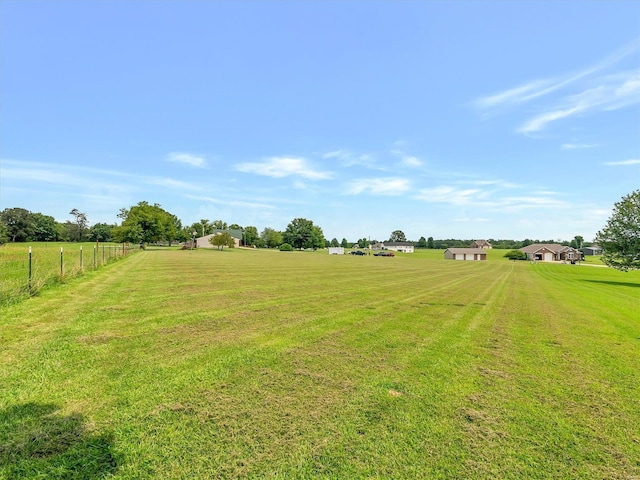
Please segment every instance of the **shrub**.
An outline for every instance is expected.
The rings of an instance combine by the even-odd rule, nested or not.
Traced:
[[[525,260],[528,258],[527,257],[526,253],[525,253],[520,250],[511,250],[508,252],[503,256],[511,260]]]
[[[293,248],[290,244],[286,243],[283,243],[279,248],[280,251],[292,251],[293,249]]]

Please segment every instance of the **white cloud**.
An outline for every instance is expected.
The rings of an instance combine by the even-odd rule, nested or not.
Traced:
[[[547,191],[541,191],[531,195],[515,196],[500,196],[500,192],[477,189],[461,189],[454,186],[446,185],[436,187],[421,189],[414,198],[420,200],[431,203],[440,203],[447,204],[459,207],[464,206],[480,207],[493,210],[503,210],[513,212],[542,206],[565,207],[566,203],[558,199],[552,197],[556,193]]]
[[[169,178],[152,177],[148,177],[145,181],[149,184],[156,185],[169,188],[178,189],[200,190],[201,188],[192,184],[185,182]]]
[[[478,194],[482,193],[482,190],[478,189],[460,189],[450,186],[439,186],[437,187],[421,189],[415,197],[416,199],[425,201],[431,203],[446,203],[456,205],[471,205],[479,203]]]
[[[570,143],[566,143],[561,145],[561,148],[564,149],[568,150],[575,149],[585,149],[594,148],[600,146],[597,144],[590,144]]]
[[[409,190],[410,188],[410,182],[408,179],[393,177],[388,178],[358,179],[353,180],[348,186],[347,193],[348,194],[356,195],[362,193],[367,192],[373,195],[399,195]]]
[[[262,162],[248,163],[243,163],[236,165],[236,169],[242,172],[272,177],[273,178],[281,178],[289,176],[298,176],[310,180],[325,180],[333,178],[332,172],[313,170],[305,159],[301,158],[285,157],[273,157]]]
[[[627,159],[629,160],[605,162],[605,165],[612,166],[622,166],[635,165],[640,164],[640,159]]]
[[[257,203],[231,200],[232,201],[225,201],[217,199],[212,197],[202,196],[186,195],[186,197],[192,199],[196,200],[200,200],[215,204],[233,206],[240,207],[253,208],[272,209],[276,208],[274,206],[266,204]]]
[[[459,184],[466,184],[480,186],[495,186],[505,188],[515,188],[519,187],[519,185],[501,180],[464,180],[456,182]]]
[[[423,165],[422,161],[417,158],[418,157],[412,156],[406,156],[401,161],[402,165],[409,167],[419,167]]]
[[[181,152],[172,152],[167,155],[166,160],[170,162],[174,162],[186,164],[196,167],[200,168],[204,168],[206,165],[206,160],[202,157],[187,153]]]
[[[478,98],[473,102],[476,107],[485,111],[502,107],[510,107],[538,99],[538,108],[542,112],[524,121],[517,131],[526,135],[543,130],[554,122],[578,115],[620,109],[640,102],[640,70],[622,71],[604,75],[602,71],[613,66],[625,58],[640,50],[640,37],[618,51],[610,55],[598,63],[577,73],[554,79],[535,80],[490,96]],[[544,98],[555,92],[560,95],[554,95],[544,103]],[[563,89],[566,94],[560,94]]]

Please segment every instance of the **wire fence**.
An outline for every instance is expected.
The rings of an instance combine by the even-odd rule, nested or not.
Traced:
[[[56,244],[47,243],[28,246],[24,244],[11,244],[0,247],[0,304],[9,304],[35,294],[45,286],[56,283],[61,283],[68,279],[78,276],[87,271],[91,271],[140,251],[139,247],[126,244]]]

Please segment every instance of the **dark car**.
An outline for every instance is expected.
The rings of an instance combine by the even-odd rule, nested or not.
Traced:
[[[359,250],[353,250],[349,253],[352,255],[365,255],[367,254],[363,251]]]
[[[396,255],[392,252],[388,251],[382,251],[375,253],[374,256],[384,256],[393,257]]]

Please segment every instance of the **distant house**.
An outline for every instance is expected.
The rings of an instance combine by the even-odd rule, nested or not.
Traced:
[[[344,247],[329,247],[328,250],[330,255],[343,255],[344,253]]]
[[[532,244],[519,249],[527,255],[527,259],[534,261],[543,261],[547,262],[556,261],[572,261],[581,260],[582,256],[581,252],[574,248],[569,246],[565,246],[557,244]]]
[[[591,256],[596,255],[601,255],[602,253],[602,248],[597,245],[593,245],[588,247],[583,247],[582,250],[583,255],[587,255]]]
[[[474,261],[484,261],[487,259],[487,255],[486,251],[482,248],[447,248],[444,253],[444,258],[453,260]]]
[[[214,236],[219,234],[223,232],[228,232],[234,239],[234,243],[236,248],[240,247],[241,242],[243,233],[242,230],[215,230],[214,233],[200,237],[196,238],[196,248],[217,248],[212,245],[209,240]]]
[[[391,250],[399,252],[410,253],[414,253],[414,247],[413,243],[409,242],[383,242],[383,249]]]
[[[484,240],[475,240],[475,241],[471,243],[470,247],[472,248],[491,249],[492,249],[492,246],[488,241]]]

